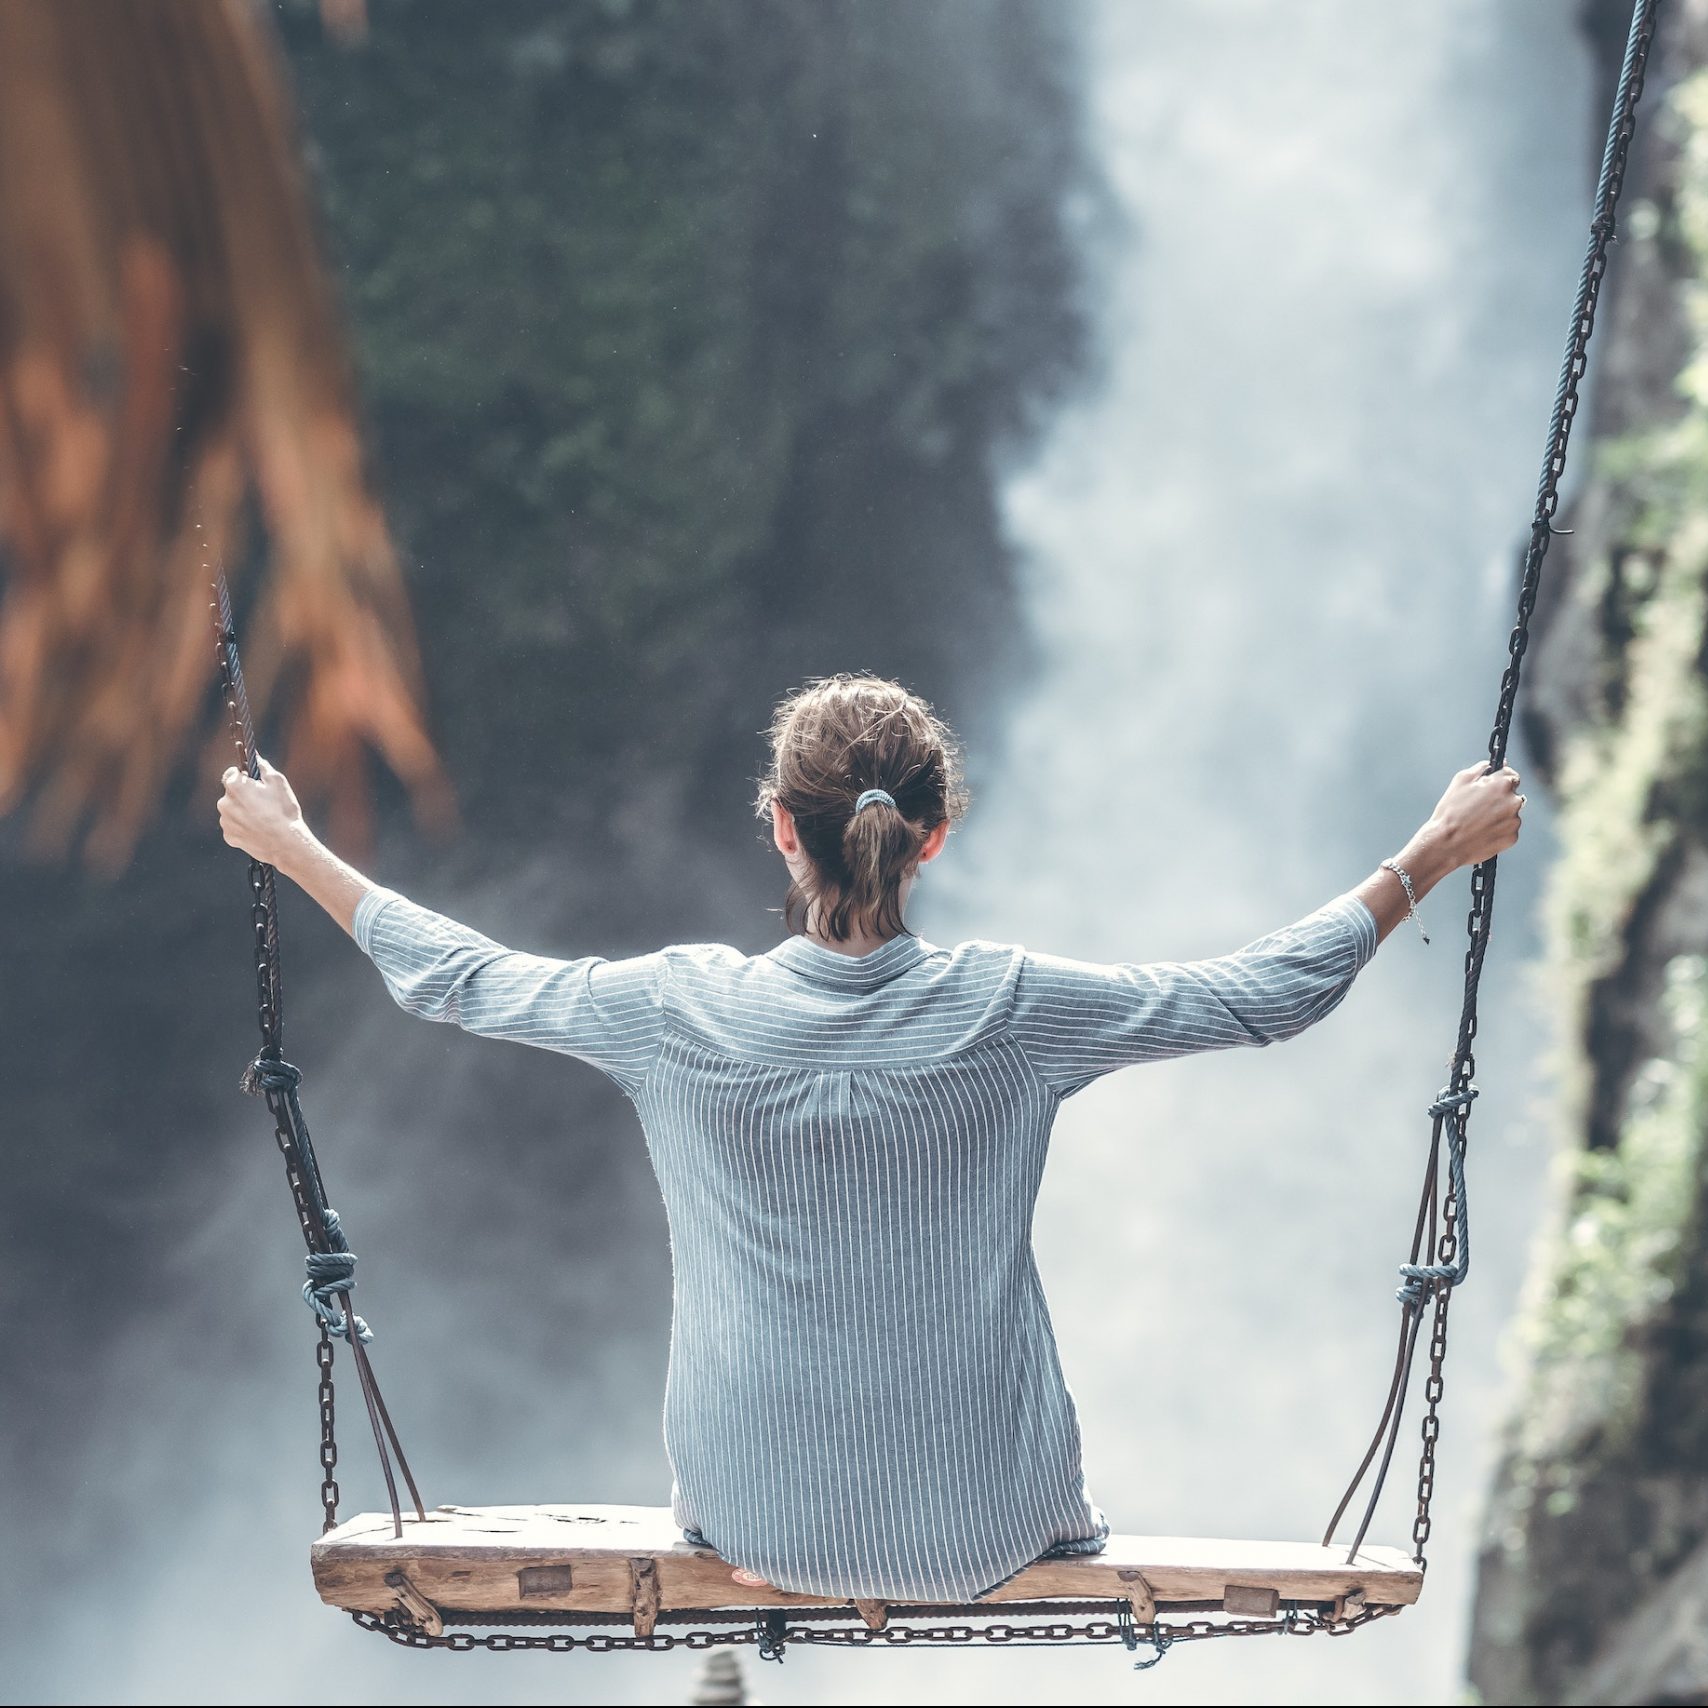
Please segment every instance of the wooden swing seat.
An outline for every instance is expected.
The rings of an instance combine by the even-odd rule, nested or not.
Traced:
[[[378,1614],[400,1611],[435,1634],[448,1616],[478,1623],[480,1614],[553,1611],[609,1614],[648,1636],[660,1615],[689,1610],[825,1607],[827,1598],[739,1586],[716,1551],[686,1543],[666,1508],[622,1506],[437,1507],[423,1521],[406,1517],[398,1540],[389,1515],[368,1513],[353,1517],[311,1545],[314,1582],[323,1601],[348,1611]],[[1045,1599],[1126,1600],[1142,1624],[1169,1607],[1271,1618],[1285,1601],[1313,1604],[1347,1617],[1364,1605],[1408,1605],[1418,1600],[1424,1575],[1410,1555],[1394,1547],[1364,1547],[1350,1565],[1344,1548],[1268,1541],[1236,1541],[1116,1535],[1102,1554],[1034,1562],[979,1603],[979,1607]],[[888,1613],[882,1602],[853,1602],[866,1624],[881,1627]]]

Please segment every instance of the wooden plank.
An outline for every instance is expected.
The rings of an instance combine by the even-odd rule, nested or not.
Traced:
[[[405,1518],[403,1539],[394,1541],[390,1516],[364,1513],[313,1543],[310,1563],[321,1599],[341,1608],[382,1613],[398,1603],[386,1573],[403,1569],[414,1591],[438,1607],[482,1612],[524,1608],[607,1612],[628,1620],[642,1615],[633,1560],[649,1560],[656,1565],[644,1597],[649,1609],[824,1606],[826,1599],[734,1584],[729,1565],[714,1550],[687,1544],[665,1508],[603,1506],[437,1508],[423,1521]],[[1135,1604],[1225,1600],[1228,1589],[1270,1591],[1277,1599],[1328,1602],[1360,1593],[1369,1605],[1407,1605],[1417,1600],[1423,1577],[1409,1556],[1396,1548],[1366,1547],[1349,1566],[1344,1551],[1310,1544],[1116,1535],[1101,1554],[1036,1561],[985,1598],[987,1604],[1048,1598],[1127,1599]]]

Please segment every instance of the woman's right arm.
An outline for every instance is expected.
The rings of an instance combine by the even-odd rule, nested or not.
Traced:
[[[294,881],[353,937],[357,906],[377,886],[321,844],[308,826],[289,780],[264,759],[258,759],[260,778],[251,778],[236,767],[228,768],[222,779],[223,791],[217,807],[224,841]]]
[[[579,1057],[599,1067],[632,1094],[643,1080],[662,1042],[663,955],[612,961],[598,956],[566,961],[514,951],[457,922],[377,886],[322,845],[309,829],[286,777],[262,760],[260,778],[252,779],[234,768],[226,773],[219,811],[225,840],[299,884],[352,936],[378,967],[394,1000],[408,1012],[485,1036],[503,1038]]]
[[[1016,981],[1011,1023],[1013,1035],[1041,1078],[1062,1096],[1078,1090],[1101,1074],[1135,1063],[1230,1047],[1265,1045],[1295,1036],[1333,1011],[1384,938],[1408,915],[1408,897],[1401,879],[1384,865],[1349,893],[1293,925],[1229,955],[1196,962],[1105,966],[1032,953],[1023,957]],[[1523,801],[1514,770],[1489,774],[1481,763],[1455,775],[1429,820],[1393,859],[1409,876],[1417,900],[1454,871],[1503,851],[1517,840]]]

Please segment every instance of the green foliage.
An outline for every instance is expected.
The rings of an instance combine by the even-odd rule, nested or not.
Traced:
[[[1588,1429],[1608,1448],[1625,1448],[1643,1402],[1642,1327],[1672,1300],[1688,1260],[1694,1193],[1708,1111],[1704,959],[1682,955],[1669,965],[1666,1004],[1676,1040],[1675,1052],[1646,1063],[1630,1093],[1629,1111],[1616,1148],[1569,1152],[1566,1189],[1570,1210],[1553,1256],[1551,1296],[1533,1324],[1531,1349],[1542,1389],[1529,1413],[1531,1453],[1541,1457],[1561,1448],[1562,1425],[1577,1447]],[[1556,1478],[1548,1496],[1548,1512],[1557,1518],[1572,1510],[1572,1487]]]
[[[1561,854],[1549,895],[1550,987],[1562,1011],[1567,1128],[1583,1136],[1563,1160],[1564,1213],[1525,1332],[1535,1381],[1510,1478],[1521,1500],[1544,1494],[1547,1515],[1563,1520],[1576,1508],[1576,1490],[1604,1458],[1632,1451],[1635,1432],[1644,1427],[1652,1338],[1673,1307],[1704,1235],[1702,1177],[1708,1130],[1708,1056],[1702,956],[1677,954],[1668,964],[1651,1059],[1625,1065],[1597,1058],[1596,1006],[1608,985],[1626,976],[1646,911],[1683,860],[1699,858],[1708,841],[1708,686],[1702,667],[1708,638],[1708,75],[1697,75],[1673,93],[1684,164],[1676,199],[1646,240],[1685,245],[1693,275],[1685,293],[1699,348],[1678,381],[1684,408],[1674,423],[1605,446],[1598,472],[1615,506],[1615,552],[1578,589],[1603,615],[1603,717],[1577,731],[1561,765]],[[1590,1106],[1600,1082],[1624,1085],[1611,1134],[1599,1139]]]
[[[1644,465],[1656,478],[1630,519],[1619,567],[1625,641],[1616,654],[1617,710],[1604,721],[1578,731],[1560,769],[1562,849],[1549,898],[1550,933],[1556,962],[1556,986],[1570,1005],[1568,1020],[1581,1027],[1583,999],[1594,981],[1610,973],[1624,952],[1632,915],[1663,857],[1683,838],[1699,837],[1706,821],[1700,807],[1708,771],[1708,708],[1700,657],[1708,622],[1708,478],[1690,505],[1678,501],[1685,472],[1665,478],[1675,459],[1689,459],[1693,439],[1706,428],[1694,411],[1662,442],[1658,435],[1645,441]],[[1589,593],[1607,603],[1609,567],[1601,567],[1602,585],[1590,584]],[[1673,501],[1662,505],[1656,494],[1669,489]]]

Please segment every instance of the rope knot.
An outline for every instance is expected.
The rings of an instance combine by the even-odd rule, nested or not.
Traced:
[[[1395,1299],[1408,1311],[1420,1311],[1429,1298],[1433,1296],[1437,1284],[1447,1278],[1443,1266],[1408,1265],[1400,1266],[1402,1281],[1395,1291]]]
[[[365,1345],[372,1341],[372,1332],[364,1320],[352,1312],[347,1316],[337,1302],[337,1295],[354,1288],[357,1255],[350,1251],[337,1212],[328,1206],[323,1214],[329,1250],[325,1252],[311,1252],[304,1258],[307,1275],[302,1291],[305,1303],[333,1336],[349,1341],[353,1322],[356,1338]]]
[[[1479,1090],[1473,1083],[1458,1091],[1448,1087],[1443,1089],[1429,1106],[1427,1112],[1432,1119],[1445,1116],[1461,1108],[1468,1107],[1480,1094]]]
[[[1455,1212],[1455,1261],[1400,1265],[1401,1283],[1394,1296],[1406,1310],[1420,1312],[1430,1297],[1458,1286],[1468,1274],[1470,1255],[1470,1232],[1468,1199],[1465,1175],[1465,1124],[1461,1113],[1480,1095],[1475,1084],[1468,1083],[1460,1089],[1444,1088],[1429,1107],[1431,1119],[1447,1122],[1447,1158],[1449,1189]]]
[[[783,1662],[788,1636],[786,1610],[773,1608],[760,1612],[755,1628],[755,1641],[759,1658],[763,1661]]]
[[[269,1091],[293,1091],[301,1084],[302,1072],[292,1064],[278,1057],[263,1054],[248,1064],[240,1080],[241,1089],[248,1095],[259,1096]]]

